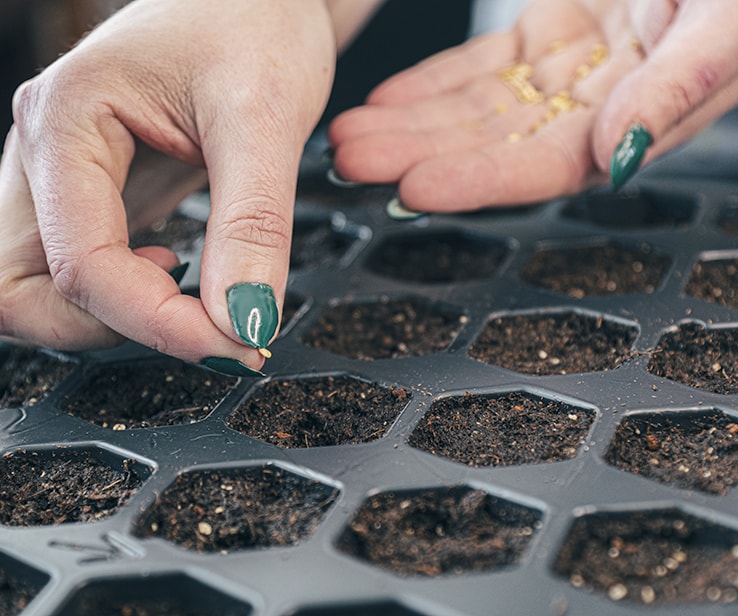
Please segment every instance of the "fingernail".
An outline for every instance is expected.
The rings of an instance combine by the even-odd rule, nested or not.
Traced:
[[[386,213],[391,219],[400,221],[413,220],[427,216],[426,213],[414,211],[407,208],[397,196],[388,202],[386,206]]]
[[[170,276],[174,279],[177,284],[179,285],[186,273],[189,267],[189,262],[185,262],[176,266],[168,272]]]
[[[334,168],[332,168],[327,171],[326,176],[329,182],[335,186],[343,188],[349,188],[363,185],[359,182],[355,182],[348,180],[344,179],[338,174]]]
[[[611,161],[611,180],[612,186],[616,191],[631,178],[638,169],[641,161],[647,149],[653,142],[653,138],[642,124],[633,124],[628,128],[623,139],[616,148]]]
[[[248,376],[266,376],[263,372],[251,368],[240,361],[228,358],[220,357],[207,357],[201,361],[201,365],[211,370],[231,376],[243,377]]]
[[[329,164],[334,163],[335,151],[333,147],[329,146],[322,153],[321,158],[324,163]]]
[[[266,347],[276,332],[279,321],[279,312],[272,288],[268,284],[258,283],[240,283],[229,288],[226,293],[229,313],[236,334],[247,344],[257,349]]]

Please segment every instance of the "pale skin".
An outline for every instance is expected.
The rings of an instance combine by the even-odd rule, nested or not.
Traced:
[[[210,356],[234,358],[258,370],[265,359],[235,335],[225,304],[225,289],[241,281],[269,283],[281,306],[286,286],[296,174],[303,147],[322,111],[330,89],[336,53],[379,2],[372,0],[222,0],[217,10],[198,0],[136,0],[19,91],[14,102],[16,125],[7,139],[0,172],[0,336],[65,350],[104,347],[128,338],[193,363]],[[576,191],[604,179],[611,155],[631,121],[641,121],[655,137],[649,158],[686,139],[738,101],[737,57],[738,37],[714,35],[738,22],[738,5],[732,0],[539,0],[531,4],[512,33],[483,37],[431,59],[377,87],[366,106],[339,116],[330,129],[338,171],[349,180],[399,182],[400,195],[409,207],[431,211],[451,211],[536,200]],[[127,249],[129,231],[161,217],[206,179],[211,187],[212,207],[201,271],[201,300],[182,294],[168,273],[178,262],[174,253],[162,248]],[[535,69],[531,82],[548,96],[566,88],[581,105],[556,117],[532,135],[525,134],[546,108],[520,102],[498,76],[501,69],[523,59]],[[591,59],[592,46],[605,43],[609,58],[573,83],[576,68]],[[506,140],[513,131],[524,136],[516,142]],[[554,40],[564,45],[550,54]]]

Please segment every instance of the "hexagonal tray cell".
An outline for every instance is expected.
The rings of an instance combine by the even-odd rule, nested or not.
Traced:
[[[158,360],[150,362],[107,364],[88,376],[71,392],[66,396],[62,406],[64,412],[103,427],[117,430],[135,428],[184,424],[198,421],[208,415],[212,410],[238,382],[237,378],[223,375],[175,360]]]
[[[311,270],[327,268],[334,266],[346,255],[356,241],[358,230],[353,230],[348,226],[344,217],[340,213],[330,217],[310,217],[296,218],[294,222],[290,260],[290,268],[297,270]]]
[[[738,420],[718,410],[698,412],[661,413],[639,413],[624,418],[619,425],[605,455],[605,461],[622,470],[643,476],[669,485],[723,495],[738,484]]]
[[[227,426],[238,431],[285,448],[316,447],[367,442],[375,440],[383,436],[411,398],[409,392],[403,388],[389,387],[347,376],[326,377],[270,381],[261,385],[228,417]]]
[[[525,374],[545,375],[612,370],[631,357],[633,344],[638,334],[638,328],[600,315],[570,311],[566,312],[527,313],[510,314],[494,317],[486,323],[483,330],[470,347],[468,354],[474,359]]]
[[[4,616],[15,616],[21,613],[42,589],[50,579],[48,575],[0,551],[0,613]]]
[[[656,227],[677,227],[687,225],[693,221],[697,210],[697,200],[693,197],[670,193],[642,190],[637,192],[616,193],[610,192],[592,192],[569,200],[561,211],[563,217],[590,223],[607,228],[624,229],[632,229]]]
[[[185,574],[169,573],[169,574],[96,580],[82,587],[65,604],[54,616],[95,616],[108,615],[131,616],[208,616],[215,614],[222,616],[247,616],[252,613],[252,606],[225,594]]]
[[[725,395],[738,393],[738,328],[708,328],[697,322],[687,322],[675,330],[664,334],[653,351],[647,369],[653,374],[697,388]]]
[[[658,509],[654,510],[622,512],[601,512],[581,516],[575,520],[556,558],[554,569],[556,573],[568,579],[573,586],[603,593],[614,601],[625,600],[641,604],[668,605],[692,603],[734,603],[738,597],[738,531],[694,516],[677,509]]]
[[[520,271],[521,279],[529,284],[577,298],[589,296],[607,296],[640,293],[651,293],[661,284],[671,263],[670,258],[644,243],[634,246],[627,246],[613,241],[606,244],[543,249],[535,253]]]
[[[469,393],[462,395],[445,397],[435,401],[407,440],[411,446],[470,466],[505,466],[560,461],[575,457],[578,449],[583,443],[593,422],[595,414],[593,410],[565,403],[523,391],[481,395]]]
[[[0,461],[0,524],[13,527],[24,526],[55,525],[76,522],[92,522],[111,516],[122,507],[152,473],[152,468],[145,464],[98,447],[86,447],[43,449],[19,449],[6,453]]]
[[[172,216],[156,222],[150,226],[134,233],[130,239],[129,244],[131,248],[146,246],[164,246],[176,252],[186,252],[194,249],[198,241],[204,238],[206,230],[206,222],[192,218],[176,211]]]
[[[467,316],[450,309],[418,298],[391,299],[383,298],[373,302],[344,302],[328,308],[320,317],[317,323],[303,338],[303,342],[309,346],[353,359],[369,360],[427,355],[444,351],[451,343],[467,320]]]
[[[685,288],[685,293],[690,296],[710,302],[733,308],[738,308],[738,258],[733,258],[700,260],[695,266]]]
[[[57,385],[74,371],[76,364],[31,348],[24,347],[2,346],[0,352],[0,408],[27,406],[34,404],[42,399]]]
[[[436,576],[446,574],[460,575],[466,572],[496,570],[513,566],[519,562],[541,522],[542,514],[538,510],[494,496],[482,490],[463,486],[458,487],[378,493],[372,496],[360,507],[338,540],[337,546],[340,551],[403,576]]]
[[[423,613],[408,608],[393,602],[377,602],[379,603],[349,604],[337,606],[325,605],[300,609],[294,612],[290,612],[288,616],[424,616]]]
[[[434,284],[457,283],[494,277],[510,252],[508,243],[496,238],[479,234],[454,230],[398,235],[384,239],[370,253],[364,265],[367,270],[386,277],[403,281]]]
[[[204,552],[226,553],[235,550],[292,545],[310,537],[317,528],[326,512],[336,500],[339,492],[337,488],[304,477],[275,466],[268,466],[234,469],[210,469],[185,472],[165,489],[154,504],[138,519],[134,533],[140,537],[161,537],[184,548]]]

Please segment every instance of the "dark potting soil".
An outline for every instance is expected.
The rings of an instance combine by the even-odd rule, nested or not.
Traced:
[[[711,411],[702,413],[681,413],[677,414],[659,413],[629,416],[622,420],[605,455],[605,460],[620,469],[684,489],[695,489],[714,494],[723,495],[738,484],[738,421],[720,412]]]
[[[172,589],[170,596],[165,599],[131,599],[111,600],[108,596],[102,595],[91,597],[87,597],[68,614],[76,616],[211,616],[216,613],[220,616],[228,616],[232,615],[247,616],[253,612],[247,606],[239,610],[229,610],[225,612],[218,608],[217,612],[213,611],[213,607],[193,606],[189,597],[181,598],[177,596],[178,589]]]
[[[57,449],[48,451],[18,451],[6,454],[0,461],[0,524],[8,526],[26,526],[53,525],[75,522],[91,522],[110,516],[118,510],[142,484],[140,473],[134,460],[125,460],[120,468],[114,468],[99,460],[86,449]]]
[[[56,358],[34,349],[22,347],[9,347],[8,352],[0,367],[0,408],[27,406],[36,403],[45,397],[50,390],[72,373],[76,366],[73,362],[66,361]]]
[[[435,401],[408,439],[410,446],[471,466],[504,466],[558,461],[573,458],[586,437],[594,418],[593,410],[576,407],[522,392],[513,392],[505,395],[472,395],[447,397]]]
[[[661,338],[652,354],[647,368],[652,374],[663,377],[694,387],[720,394],[738,394],[738,329],[709,329],[698,323],[686,323],[676,330],[668,333]]]
[[[469,350],[469,357],[521,373],[539,375],[564,374],[608,370],[615,368],[631,357],[631,347],[638,334],[637,328],[596,316],[590,316],[572,312],[557,314],[532,314],[497,317],[487,322],[484,329]]]
[[[0,616],[16,616],[22,612],[28,604],[33,599],[40,589],[33,585],[21,579],[16,577],[4,569],[0,569]]]
[[[648,244],[632,247],[610,243],[604,245],[542,250],[535,253],[521,271],[521,278],[527,283],[578,298],[589,296],[605,296],[638,293],[652,293],[662,281],[670,264],[669,256],[654,251]]]
[[[385,387],[353,378],[332,376],[321,378],[271,381],[259,387],[228,419],[227,425],[238,431],[285,448],[312,447],[368,442],[382,437],[410,399],[410,394],[403,388]]]
[[[467,319],[466,315],[454,314],[425,302],[408,299],[397,299],[366,303],[343,303],[327,309],[320,317],[313,329],[304,336],[303,342],[315,348],[354,359],[368,360],[426,355],[443,351],[449,346]]]
[[[598,513],[584,516],[576,520],[555,561],[554,570],[576,587],[599,591],[616,601],[624,600],[645,604],[662,604],[700,602],[709,603],[734,603],[738,597],[738,531],[717,525],[674,509],[620,513]]]
[[[64,412],[106,428],[124,429],[192,423],[205,417],[239,381],[235,378],[219,374],[178,361],[108,365],[103,367],[67,396],[63,408]]]
[[[393,279],[422,283],[451,283],[490,278],[496,274],[509,253],[509,247],[503,242],[495,239],[456,232],[407,235],[385,240],[372,251],[365,264],[365,268],[374,273]]]
[[[468,488],[434,489],[409,492],[387,492],[373,495],[364,503],[339,539],[338,550],[404,576],[416,575],[433,576],[503,568],[517,563],[540,524],[541,512],[493,496],[481,490]]]
[[[158,221],[149,227],[136,232],[130,239],[129,245],[132,249],[144,246],[164,246],[176,252],[193,250],[197,241],[205,236],[206,228],[206,223],[179,213],[175,213],[171,217]]]
[[[356,239],[353,235],[335,229],[328,218],[327,220],[296,220],[294,224],[290,257],[290,269],[309,270],[325,268],[335,265],[347,252]]]
[[[268,466],[255,468],[195,471],[181,475],[161,495],[153,506],[144,513],[137,523],[135,534],[140,537],[161,537],[184,548],[205,552],[224,552],[252,548],[292,545],[312,535],[325,513],[336,500],[339,492],[336,488],[291,473],[277,467]]]
[[[719,259],[699,262],[695,266],[691,276],[685,288],[685,293],[696,298],[733,308],[738,308],[738,259]]]

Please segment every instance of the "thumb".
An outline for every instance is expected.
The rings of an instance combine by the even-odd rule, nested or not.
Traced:
[[[738,4],[734,0],[696,1],[686,0],[674,8],[670,21],[658,39],[652,32],[647,43],[645,60],[616,86],[606,101],[594,127],[593,146],[595,160],[600,168],[610,172],[613,186],[618,188],[635,173],[649,148],[649,157],[664,151],[667,142],[672,146],[674,139],[663,139],[683,122],[686,130],[680,136],[684,141],[701,127],[685,121],[695,112],[709,106],[710,114],[700,113],[703,126],[729,108],[728,98],[717,96],[738,73],[735,59],[738,54],[738,40],[732,31],[738,20]],[[663,11],[663,3],[653,2],[653,10],[633,14],[635,31],[646,32],[646,22],[656,20],[650,12],[659,11],[658,19],[662,24],[668,20]]]

